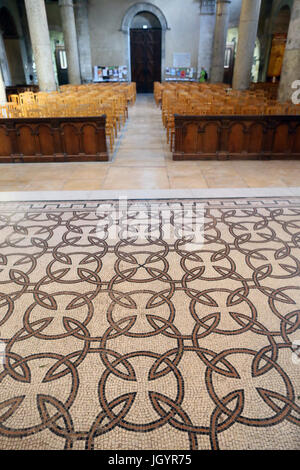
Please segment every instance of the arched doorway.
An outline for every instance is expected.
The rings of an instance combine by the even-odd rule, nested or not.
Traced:
[[[165,35],[168,28],[167,21],[162,11],[157,7],[150,3],[142,2],[135,4],[128,9],[123,18],[121,29],[127,37],[126,46],[127,44],[128,63],[129,77],[137,83],[137,92],[153,92],[153,82],[162,80],[162,77],[165,66]]]
[[[162,38],[162,31],[160,23],[158,19],[154,14],[147,12],[141,12],[136,15],[132,22],[130,30],[130,44],[131,66],[131,75],[132,79],[136,84],[138,93],[152,93],[155,81],[161,81],[161,60]]]
[[[14,19],[9,11],[5,6],[0,9],[0,28],[2,40],[1,67],[6,85],[19,84],[25,84],[25,77],[19,36],[17,30]]]
[[[284,54],[286,45],[287,37],[289,27],[291,12],[289,5],[284,5],[280,10],[274,20],[272,30],[272,42],[267,74],[267,80],[273,80],[279,81],[280,79],[283,61]]]

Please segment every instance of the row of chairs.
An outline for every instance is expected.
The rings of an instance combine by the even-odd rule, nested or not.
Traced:
[[[289,114],[290,115],[300,115],[300,105],[294,105],[289,102],[283,104],[271,98],[274,89],[272,86],[272,92],[266,87],[261,87],[244,91],[234,91],[224,84],[205,84],[191,83],[187,84],[171,83],[173,84],[156,82],[154,88],[154,94],[157,105],[161,105],[163,123],[166,129],[168,142],[173,149],[173,138],[175,134],[175,114],[184,115],[281,115]]]
[[[251,92],[252,91],[259,92],[263,91],[265,96],[269,99],[272,100],[276,100],[277,96],[278,96],[279,82],[274,82],[276,83],[270,82],[259,82],[257,83],[252,83],[250,87]]]
[[[77,117],[106,115],[106,135],[108,136],[110,144],[110,150],[113,151],[118,132],[125,123],[128,116],[128,106],[135,103],[136,97],[136,83],[124,84],[115,83],[113,84],[99,84],[81,85],[75,86],[71,85],[61,86],[59,92],[50,92],[52,93],[40,92],[36,93],[28,92],[10,95],[8,103],[0,107],[0,116],[4,118],[69,117]]]

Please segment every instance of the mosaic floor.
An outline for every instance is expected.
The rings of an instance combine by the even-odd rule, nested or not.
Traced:
[[[0,449],[131,449],[164,450],[241,449],[300,449],[300,343],[300,198],[295,197],[152,201],[16,202],[0,203],[0,338],[1,342],[0,387]]]

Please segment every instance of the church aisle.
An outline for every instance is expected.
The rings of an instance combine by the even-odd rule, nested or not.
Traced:
[[[138,95],[135,105],[129,109],[129,118],[118,143],[112,162],[112,166],[108,171],[104,184],[104,189],[170,189],[167,169],[167,158],[171,159],[171,155],[168,149],[164,130],[161,119],[161,112],[156,106],[153,95]],[[125,167],[129,171],[124,171]]]
[[[138,94],[135,106],[129,109],[129,119],[125,127],[104,180],[102,189],[188,189],[221,188],[284,187],[300,185],[299,175],[294,173],[295,167],[300,170],[300,162],[292,161],[172,161],[172,154],[169,149],[166,138],[166,132],[161,121],[161,110],[156,106],[153,95]]]
[[[166,140],[166,133],[161,120],[161,110],[156,106],[153,95],[138,95],[135,105],[129,108],[129,118],[120,135],[110,162],[88,162],[0,164],[0,192],[35,191],[85,191],[108,190],[162,190],[175,189],[182,190],[214,188],[273,188],[300,187],[300,161],[285,160],[253,161],[182,161],[174,162]]]

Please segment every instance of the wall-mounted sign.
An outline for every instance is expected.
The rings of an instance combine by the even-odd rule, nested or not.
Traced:
[[[107,67],[99,66],[95,66],[94,69],[94,82],[111,81],[127,81],[128,79],[128,71],[126,66],[111,66]]]
[[[195,78],[195,72],[194,68],[181,68],[183,67],[177,68],[173,68],[167,67],[165,71],[165,79],[168,80],[172,79],[175,80],[191,80]]]

